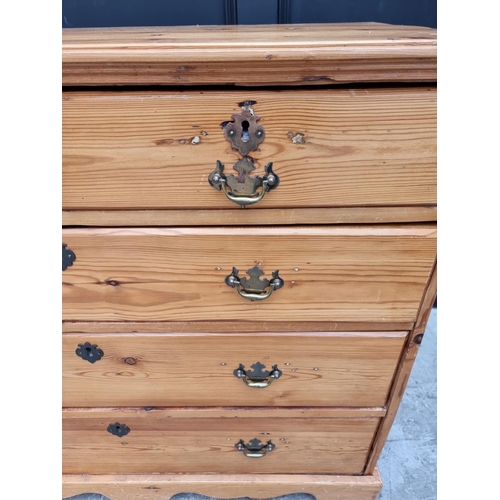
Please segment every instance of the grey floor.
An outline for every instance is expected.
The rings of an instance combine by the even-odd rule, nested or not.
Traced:
[[[396,418],[378,464],[384,485],[378,500],[433,500],[437,499],[436,488],[437,475],[436,458],[437,443],[436,439],[437,417],[436,397],[437,393],[436,382],[436,363],[437,359],[436,338],[437,329],[436,325],[437,309],[433,309],[408,385]],[[72,497],[72,500],[106,500],[102,495],[86,494]],[[175,495],[172,500],[207,500],[207,497],[196,495]],[[279,500],[313,500],[310,495],[297,494],[279,498]]]

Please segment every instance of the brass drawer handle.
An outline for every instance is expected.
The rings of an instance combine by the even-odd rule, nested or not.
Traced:
[[[238,276],[239,270],[233,267],[232,273],[225,278],[225,283],[232,288],[236,288],[240,296],[251,301],[268,299],[275,289],[276,290],[284,286],[284,281],[279,276],[279,271],[277,270],[272,273],[273,280],[261,279],[259,278],[265,273],[256,266],[248,270],[247,273],[251,278],[241,278]],[[269,286],[269,290],[266,292],[264,291]]]
[[[243,380],[248,387],[257,388],[266,388],[276,379],[281,378],[282,372],[278,369],[278,365],[273,365],[271,371],[262,370],[267,367],[259,362],[257,362],[250,367],[254,370],[245,370],[244,365],[240,364],[238,368],[233,371],[234,376]]]
[[[265,173],[264,177],[249,175],[255,168],[252,162],[246,158],[244,158],[235,164],[233,168],[238,172],[238,176],[231,174],[227,176],[224,173],[224,165],[217,159],[216,168],[208,177],[208,181],[211,186],[220,191],[221,189],[229,200],[239,205],[243,208],[247,205],[252,205],[262,200],[267,192],[278,187],[280,181],[278,176],[272,171],[272,163],[268,163],[265,167]],[[259,195],[258,188],[262,188]]]
[[[243,440],[240,440],[235,446],[237,450],[242,452],[246,457],[253,458],[260,458],[264,457],[267,453],[273,451],[276,446],[269,440],[266,444],[262,443],[259,439],[256,438],[249,441],[246,445]]]

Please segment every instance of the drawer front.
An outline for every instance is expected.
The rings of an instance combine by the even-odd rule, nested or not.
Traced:
[[[385,405],[390,387],[406,336],[406,332],[376,332],[372,333],[242,334],[138,334],[64,335],[63,340],[63,407],[166,406],[341,406],[357,407]]]
[[[365,417],[371,412],[359,411],[360,418],[343,417],[342,412],[302,410],[254,410],[227,409],[223,410],[187,410],[119,411],[79,410],[63,411],[63,473],[70,473],[187,473],[303,473],[359,474],[363,470],[375,432],[380,421],[380,417]],[[269,441],[276,447],[258,459],[249,457],[245,453],[263,454],[264,450],[259,452],[251,450],[239,451],[235,446],[241,441],[248,446],[255,439],[266,445]],[[118,432],[120,426],[121,437],[108,431]]]
[[[281,184],[250,208],[281,208],[436,205],[436,88],[422,88],[301,90],[285,91],[189,91],[127,92],[95,91],[63,93],[63,210],[176,209],[230,209],[238,207],[208,183],[208,176],[215,169],[217,159],[225,165],[225,174],[235,173],[233,167],[242,156],[225,138],[221,125],[243,110],[237,104],[248,100],[257,101],[253,109],[265,131],[265,137],[256,150],[249,152],[256,168],[253,174],[264,175],[264,167],[271,162]]]
[[[330,322],[343,321],[368,321],[375,322],[414,321],[435,258],[436,248],[435,225],[410,227],[231,228],[123,229],[68,229],[63,231],[63,242],[77,259],[63,272],[63,321],[183,321],[228,320],[241,322],[243,332],[245,322],[260,321],[325,321]],[[253,279],[274,279],[271,273],[278,272],[285,285],[264,300],[249,300],[239,295],[242,287],[226,285],[226,278],[234,273],[233,266],[239,270],[239,276],[248,278],[246,271],[255,267],[254,273],[266,273]]]

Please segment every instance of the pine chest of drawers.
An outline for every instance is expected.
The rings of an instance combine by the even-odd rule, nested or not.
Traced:
[[[245,496],[261,499],[303,491],[320,500],[375,500],[382,485],[375,465],[400,403],[436,293],[436,33],[433,29],[372,24],[64,30],[63,43],[63,496],[94,491],[115,500],[168,498],[187,491],[225,499]]]

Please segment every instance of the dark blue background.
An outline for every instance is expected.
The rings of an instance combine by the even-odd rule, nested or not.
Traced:
[[[74,27],[148,26],[197,25],[304,23],[360,22],[382,22],[382,23],[437,27],[437,0],[62,0],[62,24],[63,28]]]

